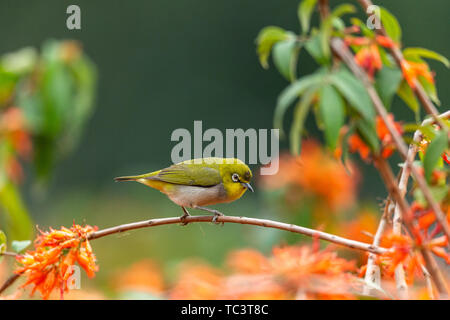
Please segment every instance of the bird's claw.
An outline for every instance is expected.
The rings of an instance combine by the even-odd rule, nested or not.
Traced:
[[[217,218],[220,216],[224,216],[224,214],[218,211],[214,211],[214,216],[212,220],[213,223],[216,224],[220,224],[224,225],[224,222],[217,222]]]

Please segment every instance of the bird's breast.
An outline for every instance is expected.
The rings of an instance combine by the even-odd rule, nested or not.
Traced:
[[[219,203],[231,201],[232,200],[227,198],[227,194],[222,184],[220,184],[210,187],[189,186],[185,185],[173,185],[164,192],[175,203],[181,206],[187,207],[204,206],[211,205]]]

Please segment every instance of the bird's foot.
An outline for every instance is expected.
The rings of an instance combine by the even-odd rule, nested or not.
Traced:
[[[212,220],[213,223],[218,224],[222,224],[223,227],[224,223],[225,222],[217,222],[217,218],[220,216],[224,216],[224,214],[216,210],[214,210],[214,216]]]
[[[180,218],[181,220],[181,225],[184,226],[188,224],[188,222],[186,222],[186,218],[190,216],[190,215],[186,208],[185,207],[181,207],[184,213]]]
[[[211,209],[206,207],[198,206],[194,206],[194,209],[198,209],[206,211],[214,214],[214,216],[212,220],[212,222],[216,224],[220,224],[224,225],[224,222],[217,222],[217,218],[220,216],[224,216],[225,215],[217,210],[213,209]]]

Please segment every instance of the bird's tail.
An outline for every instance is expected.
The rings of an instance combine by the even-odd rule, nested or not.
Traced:
[[[153,176],[157,175],[160,171],[156,171],[154,172],[148,173],[140,175],[132,176],[123,176],[114,178],[115,181],[136,181],[140,182],[144,181]],[[139,180],[141,181],[138,181]]]
[[[116,177],[113,179],[117,182],[124,181],[135,181],[143,177],[141,176],[123,176],[121,177]]]

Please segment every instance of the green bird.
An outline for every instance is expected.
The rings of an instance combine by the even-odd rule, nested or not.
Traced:
[[[173,202],[181,207],[184,213],[181,217],[183,219],[190,215],[186,208],[200,209],[214,214],[213,222],[216,222],[217,218],[223,214],[216,210],[205,207],[207,206],[222,203],[232,202],[240,198],[244,194],[247,189],[254,191],[250,184],[252,173],[248,166],[239,159],[231,158],[200,158],[185,161],[175,164],[167,168],[145,174],[133,176],[116,177],[115,181],[136,181],[158,190],[167,195]]]

